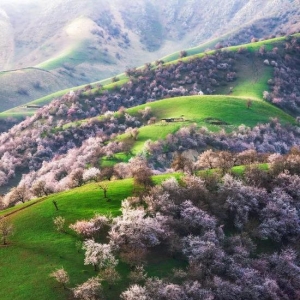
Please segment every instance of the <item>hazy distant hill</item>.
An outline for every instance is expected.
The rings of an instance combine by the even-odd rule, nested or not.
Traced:
[[[51,71],[40,76],[40,72],[30,69],[15,77],[13,72],[7,85],[7,73],[0,73],[0,86],[10,86],[5,91],[0,88],[1,101],[5,103],[5,109],[37,98],[63,88],[86,83],[108,77],[130,67],[140,65],[148,61],[152,61],[172,52],[191,47],[234,30],[230,40],[231,44],[248,42],[252,37],[259,38],[274,34],[285,33],[299,30],[300,11],[299,0],[229,0],[225,1],[209,0],[170,0],[166,1],[152,0],[127,1],[121,0],[54,0],[50,1],[40,0],[26,0],[21,3],[16,0],[2,0],[0,6],[0,71],[32,67]],[[237,29],[244,27],[242,34],[238,34]],[[43,84],[48,81],[52,84]]]

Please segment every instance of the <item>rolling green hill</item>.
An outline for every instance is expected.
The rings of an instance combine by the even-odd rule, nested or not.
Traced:
[[[76,242],[79,238],[67,227],[77,220],[92,218],[96,213],[115,216],[119,215],[121,201],[132,194],[132,179],[109,182],[108,194],[110,202],[103,198],[103,193],[96,184],[89,184],[76,189],[29,202],[11,209],[0,212],[0,216],[6,216],[14,224],[14,235],[10,238],[8,246],[0,246],[0,271],[1,275],[0,288],[0,300],[9,300],[13,299],[20,300],[26,299],[30,300],[41,299],[66,299],[68,292],[62,289],[49,275],[54,270],[63,266],[69,274],[71,279],[70,286],[74,286],[95,275],[93,267],[83,265],[84,258],[83,251],[78,252],[76,248]],[[159,276],[166,275],[173,267],[181,266],[181,261],[177,260],[169,261],[159,260],[147,268],[148,272]],[[123,263],[117,268],[123,278],[122,284],[116,289],[110,290],[106,285],[105,292],[112,299],[117,299],[120,293],[129,283],[126,278],[131,268]],[[53,218],[61,216],[66,219],[65,233],[59,233],[54,229]],[[155,176],[154,181],[158,183],[171,175]],[[54,199],[57,203],[60,210],[56,211],[52,202]]]
[[[232,83],[232,95],[236,96],[253,98],[258,99],[262,99],[262,94],[264,90],[268,90],[267,80],[272,78],[272,67],[266,68],[256,56],[252,55],[253,56],[242,56],[236,59],[237,80]],[[24,106],[29,105],[36,105],[40,106],[48,104],[52,100],[62,96],[72,90],[76,91],[85,87],[85,85],[62,90],[30,102],[24,103],[24,105],[16,107],[0,113],[0,118],[13,117],[32,115],[35,111],[34,109],[29,109]],[[252,52],[257,51],[263,46],[267,49],[272,49],[276,47],[280,49],[284,49],[285,37],[283,37],[242,45],[242,47]],[[181,60],[186,61],[193,57],[204,57],[210,54],[216,53],[216,50],[205,53],[203,51],[205,47],[200,47],[187,50],[188,56]],[[104,86],[103,89],[110,88],[111,78],[110,78],[92,83],[91,84],[93,88],[100,84]],[[168,57],[166,64],[167,65],[178,63],[178,53],[175,54]],[[227,95],[230,89],[221,87],[217,87],[216,94],[222,94]],[[235,52],[239,50],[241,46],[224,48],[223,51],[231,51]],[[126,79],[128,80],[124,73],[117,75],[120,80]],[[34,90],[34,81],[31,84],[31,90]],[[12,89],[12,85],[8,83],[8,87]],[[1,76],[6,76],[10,79],[9,74]],[[300,36],[300,34],[296,34],[295,37]],[[50,73],[44,72],[43,74],[52,74]],[[59,80],[54,77],[57,82]]]
[[[168,134],[172,134],[179,130],[180,128],[194,124],[200,127],[203,126],[212,131],[218,131],[222,128],[228,132],[232,131],[242,124],[252,127],[259,123],[267,123],[272,118],[278,118],[281,123],[286,124],[295,124],[294,118],[272,105],[262,100],[252,100],[252,105],[248,110],[247,105],[248,98],[244,98],[229,96],[219,96],[192,96],[167,99],[135,107],[127,110],[129,114],[134,115],[146,107],[150,107],[152,114],[157,120],[155,124],[142,126],[139,130],[139,134],[131,149],[133,155],[143,152],[145,144],[148,140],[155,141],[161,139],[165,139]],[[114,158],[102,160],[102,166],[108,166],[123,161],[128,161],[129,157],[123,153],[118,153]],[[184,121],[166,123],[160,120],[164,118],[178,118],[183,116]],[[125,140],[129,138],[128,134],[119,135],[117,140]]]
[[[22,210],[15,211],[22,208],[22,206],[9,211],[9,218],[14,224],[14,234],[8,247],[0,247],[1,256],[1,273],[5,270],[11,270],[1,277],[1,299],[45,299],[65,299],[65,292],[59,288],[48,275],[55,269],[64,266],[72,278],[72,286],[93,275],[93,269],[83,265],[83,252],[77,253],[75,243],[77,239],[69,229],[66,229],[66,233],[58,234],[53,227],[53,218],[59,215],[66,218],[66,228],[70,224],[79,219],[90,218],[96,213],[107,214],[111,213],[114,215],[119,214],[120,202],[123,198],[131,194],[132,184],[130,180],[126,180],[121,182],[113,182],[109,189],[110,196],[113,200],[109,204],[102,196],[101,190],[95,185],[88,185],[72,191],[53,196]],[[55,199],[58,202],[59,210],[57,213],[51,201]],[[7,214],[4,210],[0,215]]]

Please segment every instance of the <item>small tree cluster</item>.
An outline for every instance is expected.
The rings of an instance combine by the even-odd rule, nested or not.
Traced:
[[[65,220],[65,218],[60,216],[59,216],[55,218],[54,217],[53,221],[55,228],[58,232],[64,232]]]
[[[106,228],[109,224],[109,220],[106,216],[96,215],[93,218],[87,221],[85,220],[79,220],[75,223],[70,225],[69,227],[76,232],[76,233],[84,238],[94,238],[98,236],[104,228]]]
[[[50,276],[54,278],[58,283],[62,285],[64,289],[67,289],[67,284],[69,283],[70,279],[68,273],[63,269],[65,268],[60,268],[62,269],[58,269],[50,274]]]

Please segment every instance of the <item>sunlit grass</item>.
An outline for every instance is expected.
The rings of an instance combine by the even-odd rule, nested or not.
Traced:
[[[108,182],[108,194],[110,201],[105,200],[102,191],[95,182],[75,189],[25,203],[1,212],[2,216],[6,214],[14,226],[14,234],[9,240],[9,245],[5,247],[0,246],[0,300],[20,300],[53,299],[62,300],[67,298],[68,293],[61,288],[49,275],[53,271],[58,268],[64,267],[69,274],[71,279],[70,286],[74,287],[77,284],[81,283],[91,277],[97,275],[91,266],[84,266],[84,253],[82,249],[78,254],[75,244],[80,239],[67,227],[78,220],[91,218],[96,213],[115,216],[120,215],[121,201],[132,194],[133,188],[133,179],[127,179]],[[123,277],[118,287],[111,290],[106,286],[105,291],[110,299],[117,299],[122,290],[129,284],[127,275],[131,269],[128,265],[121,263],[117,269]],[[170,273],[172,268],[182,264],[182,262],[171,259],[167,260],[163,258],[160,272],[155,265],[149,267],[149,273],[158,276]],[[65,233],[58,233],[54,228],[53,219],[59,215],[66,219]],[[179,173],[156,176],[153,179],[156,184],[171,176],[180,177]],[[57,203],[59,209],[57,212],[52,202],[54,199]],[[161,261],[158,255],[157,262]]]

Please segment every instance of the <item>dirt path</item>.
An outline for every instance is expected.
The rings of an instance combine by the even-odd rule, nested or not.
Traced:
[[[42,202],[48,198],[46,197],[42,197],[44,198],[40,198],[40,199],[28,204],[28,205],[25,206],[8,213],[2,215],[3,217],[7,217],[15,214],[30,207],[39,203]]]

